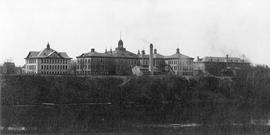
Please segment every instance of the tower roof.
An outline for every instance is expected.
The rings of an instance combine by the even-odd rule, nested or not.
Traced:
[[[123,41],[120,39],[118,42],[118,47],[121,46],[123,47]]]

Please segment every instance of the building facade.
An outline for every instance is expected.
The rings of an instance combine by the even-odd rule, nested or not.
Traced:
[[[209,74],[213,75],[220,76],[224,74],[224,72],[229,71],[234,72],[241,69],[242,70],[248,68],[250,65],[251,64],[247,61],[243,59],[235,57],[229,57],[227,54],[226,57],[207,57],[199,58],[198,56],[196,61],[194,61],[194,75],[202,74]]]
[[[157,49],[153,49],[153,44],[150,44],[149,54],[145,54],[145,50],[140,51],[136,54],[129,51],[124,48],[122,39],[120,39],[117,46],[114,51],[110,50],[103,53],[96,52],[93,48],[89,53],[84,53],[77,57],[76,73],[83,75],[130,75],[136,71],[141,71],[145,74],[163,74],[168,72],[168,69],[173,71],[172,72],[177,75],[193,75],[193,58],[187,56],[180,53],[178,48],[177,53],[173,55],[166,57],[158,53],[157,54]],[[144,70],[148,69],[149,73]]]
[[[165,57],[165,63],[170,66],[170,67],[175,75],[179,75],[192,76],[193,74],[193,59],[195,58],[190,57],[180,53],[179,48],[177,48],[176,51],[176,53],[170,56]]]
[[[91,52],[85,53],[77,57],[77,67],[76,71],[77,74],[92,75],[128,75],[132,74],[132,67],[133,67],[139,64],[139,59],[138,55],[126,50],[127,49],[123,47],[123,42],[121,39],[118,41],[118,45],[113,52],[112,50],[109,51],[105,50],[105,52],[103,53],[95,52],[94,48],[93,50],[92,48]]]
[[[50,48],[50,44],[48,43],[46,48],[40,51],[30,51],[25,59],[25,73],[30,74],[60,74],[58,75],[64,74],[68,74],[71,58],[68,56],[66,52],[58,52]]]
[[[164,56],[158,53],[157,54],[157,49],[154,49],[153,58],[153,66],[157,69],[156,72],[161,73],[167,72],[165,69],[166,65],[165,58]]]
[[[118,47],[112,52],[112,54],[115,60],[115,74],[120,75],[131,75],[132,73],[132,68],[137,65],[139,65],[139,59],[138,55],[135,54],[127,50],[123,46],[123,41],[120,39],[118,43]]]
[[[158,53],[157,54],[157,49],[153,49],[153,52],[152,57],[151,59],[150,57],[151,51],[149,55],[147,54],[145,54],[145,50],[142,50],[140,54],[140,51],[138,51],[139,61],[140,61],[139,63],[141,67],[148,67],[148,69],[150,64],[152,64],[148,61],[150,61],[150,59],[154,60],[152,62],[153,68],[153,72],[154,70],[155,74],[157,74],[166,72],[165,69],[166,65],[165,61],[165,57],[162,55]],[[151,47],[150,49],[151,50]]]
[[[2,74],[16,74],[17,73],[16,70],[15,63],[11,62],[4,62],[2,70]]]
[[[115,64],[114,59],[112,53],[113,52],[109,52],[101,53],[97,52],[93,49],[91,49],[91,51],[87,53],[85,53],[77,57],[77,66],[76,70],[77,74],[92,75],[106,75],[113,74],[115,73],[114,62]]]

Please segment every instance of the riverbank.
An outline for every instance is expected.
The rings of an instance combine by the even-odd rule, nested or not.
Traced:
[[[38,130],[49,132],[63,131],[67,129],[71,132],[84,130],[88,131],[97,130],[105,131],[118,129],[126,125],[137,123],[144,125],[160,125],[168,123],[196,123],[202,125],[210,125],[223,124],[227,125],[235,123],[247,124],[252,119],[269,119],[269,91],[266,90],[269,78],[255,82],[251,79],[223,77],[201,77],[187,78],[176,76],[161,76],[153,77],[149,76],[137,77],[89,77],[67,76],[35,76],[31,75],[21,76],[17,76],[2,76],[1,83],[1,126],[5,128],[15,126],[33,127],[36,126]],[[257,85],[250,85],[250,81]]]

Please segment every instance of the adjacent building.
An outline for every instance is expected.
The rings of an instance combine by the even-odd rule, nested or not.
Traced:
[[[232,75],[236,73],[236,71],[241,69],[242,70],[248,68],[250,65],[251,64],[247,61],[243,59],[235,57],[229,57],[227,54],[226,57],[207,57],[199,58],[198,56],[196,61],[194,61],[194,75],[202,74],[209,74],[217,76],[226,75]]]
[[[3,62],[5,63],[1,66],[0,67],[0,74],[17,74],[16,70],[15,63],[11,62]]]
[[[103,53],[96,52],[93,48],[91,51],[87,53],[83,53],[83,54],[77,57],[77,74],[92,75],[128,75],[132,74],[132,68],[137,65],[139,65],[139,56],[129,51],[124,48],[123,43],[121,39],[118,41],[118,45],[113,52],[112,50],[109,51],[105,50],[105,52]]]
[[[162,73],[169,72],[166,70],[166,66],[168,66],[165,61],[165,56],[161,55],[162,54],[157,53],[157,49],[154,49],[153,58],[153,65],[156,69],[155,73],[156,72],[158,73]]]
[[[165,63],[170,66],[171,69],[175,75],[179,75],[192,76],[193,74],[193,60],[194,58],[187,56],[181,53],[180,54],[180,50],[178,47],[176,50],[176,53],[170,56],[165,57]]]
[[[100,53],[95,51],[95,49],[91,49],[91,51],[86,53],[84,53],[77,57],[76,69],[76,73],[78,74],[91,75],[106,75],[113,74],[115,73],[115,69],[114,64],[115,64],[113,56],[111,52]]]
[[[40,51],[30,51],[25,59],[25,67],[24,72],[28,74],[56,74],[54,75],[68,74],[71,59],[67,54],[66,52],[60,52],[56,51],[51,48],[50,49],[50,44],[48,43],[46,48]]]

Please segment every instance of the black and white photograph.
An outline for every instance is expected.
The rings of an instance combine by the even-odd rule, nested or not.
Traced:
[[[270,135],[270,0],[0,0],[0,134],[7,135],[142,135]]]

